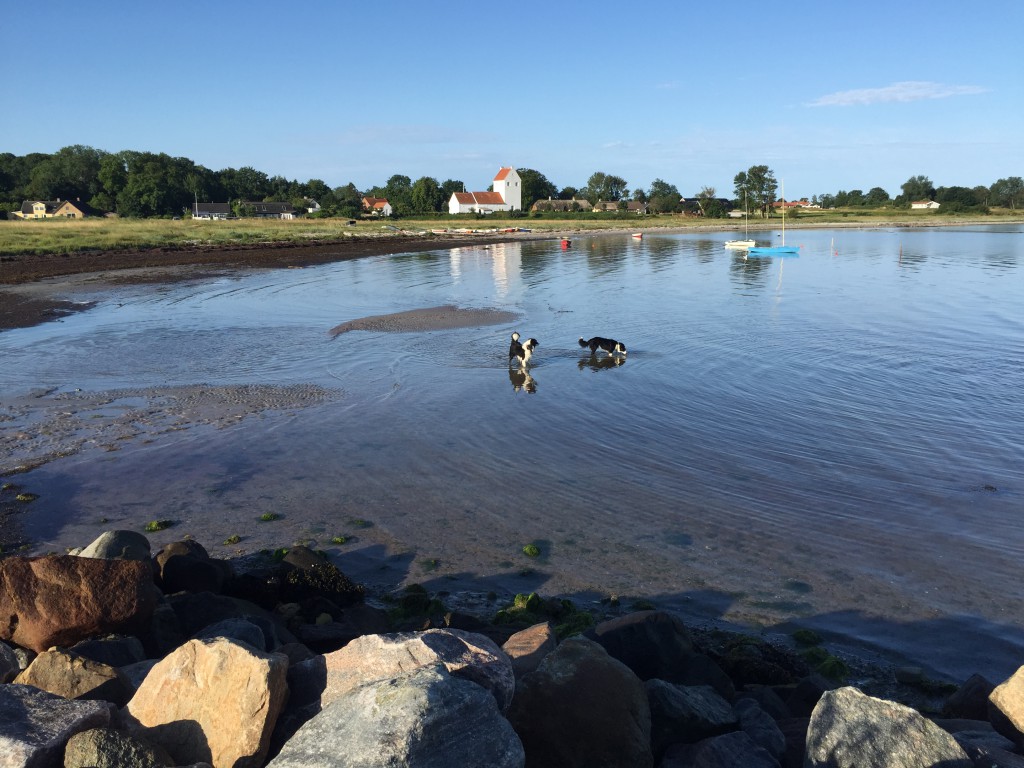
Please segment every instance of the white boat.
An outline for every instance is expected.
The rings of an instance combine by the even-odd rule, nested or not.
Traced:
[[[747,208],[746,192],[744,194],[744,212],[745,234],[745,238],[741,240],[727,240],[724,245],[728,249],[745,250],[756,246],[756,241],[748,238],[748,222],[749,218]]]

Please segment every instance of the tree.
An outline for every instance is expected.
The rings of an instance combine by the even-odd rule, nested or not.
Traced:
[[[106,153],[83,145],[66,146],[33,167],[30,174],[29,192],[31,196],[42,200],[71,199],[88,200],[102,188],[97,178],[101,162]]]
[[[516,170],[520,177],[522,185],[522,210],[529,210],[535,201],[556,197],[558,193],[557,188],[547,179],[545,175],[535,170],[527,168],[522,168]]]
[[[889,195],[883,188],[877,186],[870,189],[865,197],[864,204],[870,207],[880,207],[886,205],[891,202]]]
[[[734,178],[735,193],[737,200],[743,200],[745,195],[748,207],[758,211],[763,218],[767,218],[774,202],[777,188],[777,183],[773,173],[766,165],[753,166],[745,172],[738,173]]]
[[[628,183],[620,177],[606,174],[602,172],[595,172],[588,180],[587,186],[581,195],[595,205],[599,201],[616,202],[624,198],[628,188]]]
[[[915,201],[934,199],[935,191],[934,187],[931,181],[927,176],[921,175],[917,175],[912,177],[901,186],[902,194],[898,196],[896,202],[906,206]]]
[[[443,195],[441,188],[437,180],[431,177],[422,177],[412,184],[410,195],[410,202],[413,212],[419,213],[436,212],[440,211],[444,202]]]
[[[358,189],[351,182],[346,185],[335,188],[332,193],[334,200],[334,208],[332,212],[337,215],[349,218],[358,218],[362,210],[362,196]]]
[[[465,183],[459,180],[448,179],[441,183],[440,188],[442,195],[443,204],[446,206],[451,199],[453,193],[463,191],[465,187]]]
[[[386,198],[391,206],[395,215],[407,215],[412,212],[413,208],[411,200],[411,180],[407,175],[395,174],[389,178],[383,189],[383,195],[378,195]]]
[[[990,197],[992,204],[1004,207],[1008,207],[1015,210],[1024,197],[1024,179],[1016,176],[1000,179],[991,185],[990,192]]]
[[[703,186],[697,196],[697,200],[702,216],[709,217],[709,209],[712,202],[717,202],[716,197],[716,188],[708,186]]]
[[[564,187],[558,192],[557,197],[560,200],[572,200],[580,195],[581,190],[575,187],[569,186]]]
[[[676,186],[657,177],[651,184],[647,194],[648,201],[652,212],[663,213],[678,212],[680,208],[680,202],[681,195]]]

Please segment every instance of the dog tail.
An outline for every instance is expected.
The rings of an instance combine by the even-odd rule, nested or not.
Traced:
[[[579,339],[579,346],[583,348],[589,347],[589,343],[581,336]]]

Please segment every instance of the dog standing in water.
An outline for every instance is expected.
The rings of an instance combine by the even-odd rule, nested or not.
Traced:
[[[525,366],[529,361],[535,348],[539,346],[539,342],[534,338],[530,338],[520,344],[520,334],[514,331],[511,336],[511,342],[509,350],[509,365],[517,361],[521,366]]]
[[[585,348],[589,347],[592,355],[596,354],[597,349],[602,349],[610,356],[616,353],[626,356],[627,352],[625,345],[613,339],[598,337],[593,337],[587,340],[580,336],[579,343],[580,347]]]

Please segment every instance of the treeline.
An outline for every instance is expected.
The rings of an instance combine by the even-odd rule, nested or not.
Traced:
[[[128,217],[178,216],[189,211],[195,201],[238,203],[242,201],[287,202],[300,212],[320,205],[311,215],[355,217],[361,215],[363,196],[387,198],[396,216],[444,213],[452,193],[468,188],[461,180],[449,179],[442,182],[427,176],[415,180],[397,173],[381,185],[360,191],[353,183],[331,188],[320,178],[301,182],[247,167],[213,171],[187,158],[129,150],[113,153],[76,144],[50,154],[36,153],[20,156],[0,152],[0,211],[18,211],[25,200],[79,200],[95,209]],[[541,172],[527,168],[516,169],[522,181],[523,208],[528,210],[535,201],[548,199],[620,202],[629,200],[643,202],[651,213],[677,213],[683,211],[709,217],[724,217],[730,208],[747,206],[764,216],[770,215],[779,190],[772,169],[762,164],[736,174],[732,200],[718,196],[714,187],[704,186],[697,193],[684,199],[677,186],[657,178],[647,187],[631,188],[623,177],[595,171],[582,187],[557,187]],[[994,206],[1016,209],[1024,200],[1024,183],[1020,177],[1001,178],[988,187],[934,187],[926,176],[914,176],[901,186],[901,194],[893,198],[881,187],[816,195],[808,201],[823,207],[909,207],[913,201],[928,199],[941,202],[940,212],[982,211]]]
[[[911,178],[901,186],[901,194],[892,199],[882,187],[874,187],[867,192],[857,189],[829,194],[816,195],[809,201],[824,208],[876,208],[887,207],[906,208],[916,201],[932,200],[941,204],[939,212],[949,214],[968,212],[986,213],[992,206],[1015,210],[1024,200],[1024,180],[1018,175],[1000,179],[989,186],[980,185],[970,188],[961,186],[935,187],[927,176],[919,175]]]

